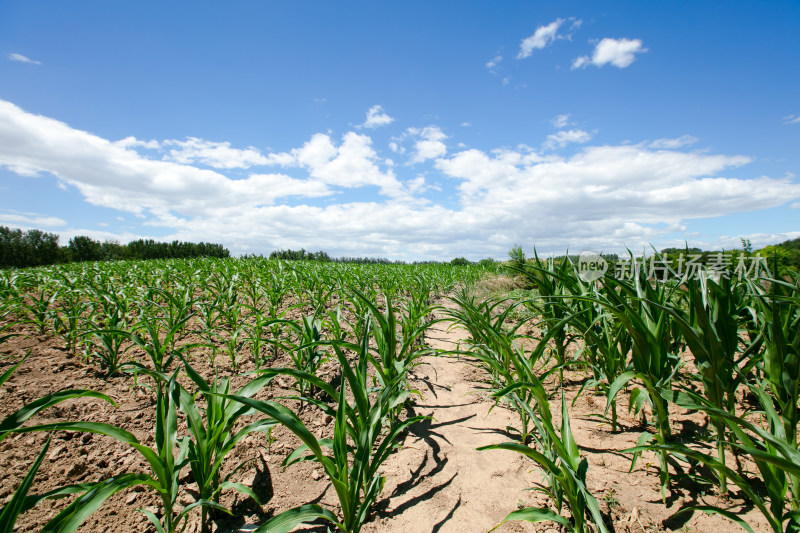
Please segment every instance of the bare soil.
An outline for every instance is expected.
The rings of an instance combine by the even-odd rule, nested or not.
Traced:
[[[493,407],[484,373],[469,357],[444,355],[426,357],[409,381],[422,394],[408,412],[432,417],[411,427],[402,448],[382,468],[388,480],[366,532],[486,532],[500,523],[508,513],[521,507],[551,505],[542,493],[528,490],[543,479],[534,464],[523,456],[507,451],[477,451],[476,447],[513,440],[506,427],[518,425],[516,416],[501,405]],[[766,521],[742,499],[735,486],[727,497],[687,481],[674,484],[665,504],[661,499],[655,456],[645,454],[630,473],[630,455],[620,451],[633,446],[645,427],[627,414],[625,400],[621,400],[618,433],[594,416],[605,409],[605,398],[586,391],[570,408],[573,431],[582,453],[589,460],[588,485],[616,532],[675,531],[715,532],[739,528],[725,519],[699,513],[671,516],[687,504],[717,504],[745,517],[755,531],[770,531]],[[100,390],[117,400],[117,407],[95,399],[78,399],[60,404],[34,417],[33,423],[79,420],[113,423],[135,434],[141,441],[152,444],[154,396],[145,377],[136,385],[129,376],[103,380],[93,366],[64,351],[58,340],[28,332],[31,338],[14,338],[3,346],[0,373],[13,363],[6,356],[22,356],[30,349],[31,355],[0,390],[0,420],[34,398],[70,388]],[[228,491],[222,499],[235,515],[217,517],[215,531],[248,531],[277,512],[312,501],[335,508],[337,498],[316,464],[307,461],[283,469],[280,462],[300,443],[290,432],[276,426],[271,443],[264,434],[252,434],[235,449],[226,466],[229,472],[241,461],[253,461],[232,478],[253,488],[262,501],[262,509],[250,498]],[[33,485],[32,493],[41,493],[65,484],[96,481],[125,472],[147,472],[146,464],[136,452],[108,437],[77,433],[55,432],[47,455]],[[159,503],[153,491],[132,490],[116,494],[86,521],[79,531],[91,533],[154,531],[138,508],[157,510]],[[12,435],[0,443],[0,504],[7,503],[49,436],[39,433]],[[36,531],[68,503],[68,499],[42,503],[21,516],[15,531]],[[465,334],[442,321],[429,330],[428,339],[433,348],[453,351]],[[690,438],[707,433],[705,419],[699,415],[676,410],[672,414],[675,432]],[[330,436],[334,422],[308,408],[301,417],[318,436]],[[292,380],[278,378],[255,397],[270,400],[290,393]],[[559,531],[555,524],[508,522],[497,531]],[[567,398],[571,403],[586,376],[581,372],[567,371]],[[224,369],[223,355],[216,360],[231,377],[234,391],[249,380],[243,373],[254,368],[246,362],[238,374]],[[195,357],[191,363],[209,380],[215,372],[205,357]],[[186,476],[179,504],[189,505],[193,483]],[[321,374],[333,380],[338,369],[328,362]],[[194,514],[186,531],[199,531],[199,513]],[[553,398],[553,415],[560,419],[559,399]],[[279,361],[274,366],[286,366],[289,360]]]

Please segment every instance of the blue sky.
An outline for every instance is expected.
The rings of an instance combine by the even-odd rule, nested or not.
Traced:
[[[800,51],[798,2],[345,2],[158,3],[154,2],[0,2],[0,225],[59,232],[63,243],[76,234],[125,241],[139,237],[221,242],[235,253],[264,253],[283,248],[323,249],[334,255],[382,256],[397,259],[502,258],[514,243],[545,253],[590,250],[611,252],[688,244],[710,249],[738,247],[742,236],[761,246],[800,236]]]

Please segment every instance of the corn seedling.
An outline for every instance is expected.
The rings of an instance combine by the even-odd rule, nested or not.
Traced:
[[[371,401],[367,372],[369,355],[369,335],[365,335],[358,346],[358,363],[353,369],[342,350],[336,350],[343,372],[344,379],[339,391],[329,390],[337,403],[333,439],[317,439],[291,410],[275,402],[266,402],[234,396],[230,398],[253,408],[280,422],[304,443],[285,460],[286,465],[303,460],[318,461],[331,482],[338,497],[341,510],[339,515],[316,504],[308,504],[280,513],[258,528],[256,532],[287,532],[300,524],[320,519],[327,520],[340,531],[346,533],[358,533],[383,487],[386,478],[377,470],[400,443],[403,431],[410,425],[424,418],[418,416],[399,422],[391,416],[392,411],[407,398],[408,392],[399,379],[379,390]],[[348,384],[353,396],[353,404],[348,403],[346,396]],[[329,450],[331,455],[324,453],[323,449]]]
[[[243,463],[236,467],[225,479],[221,479],[221,469],[225,459],[239,441],[252,432],[270,430],[277,423],[272,420],[260,420],[245,426],[234,433],[234,427],[241,416],[252,414],[252,409],[229,399],[226,395],[230,393],[230,384],[227,378],[216,378],[210,383],[205,381],[184,358],[183,362],[188,376],[198,388],[206,403],[205,411],[199,408],[195,401],[195,397],[177,385],[180,409],[186,416],[189,431],[188,452],[189,465],[198,488],[198,501],[211,501],[218,506],[220,493],[225,488],[234,489],[252,498],[260,504],[258,497],[250,488],[238,483],[231,482],[230,477],[249,461]],[[274,375],[265,375],[251,381],[235,394],[239,397],[250,398],[272,379]],[[203,532],[210,531],[208,520],[207,507],[203,505],[201,522]]]
[[[548,495],[554,502],[559,513],[547,508],[526,508],[511,512],[497,527],[510,520],[523,520],[533,522],[554,521],[569,530],[579,533],[588,531],[588,518],[593,521],[598,531],[604,533],[608,532],[597,501],[586,487],[586,476],[588,468],[588,462],[586,458],[581,459],[577,445],[572,434],[566,400],[562,388],[562,419],[560,434],[555,430],[544,390],[541,382],[518,383],[517,388],[527,388],[536,389],[535,395],[540,401],[537,411],[537,425],[541,431],[539,443],[546,446],[540,451],[520,443],[512,442],[481,447],[477,450],[503,449],[517,452],[530,458],[544,470],[548,483],[539,487],[540,491]],[[564,502],[571,513],[571,521],[560,515],[560,511]]]
[[[67,486],[39,496],[28,496],[37,472],[48,450],[51,440],[51,435],[26,474],[22,482],[5,506],[0,511],[0,533],[11,533],[19,515],[31,508],[44,499],[59,497],[68,494],[88,490],[93,486],[90,484]],[[85,390],[66,390],[42,397],[27,404],[0,422],[0,442],[12,433],[22,431],[32,431],[37,430],[37,426],[23,427],[24,423],[39,412],[64,401],[82,397],[91,397],[104,400],[116,406],[114,401],[106,395],[95,391]],[[0,387],[6,382],[17,368],[31,355],[30,352],[0,376]],[[52,526],[57,517],[45,526],[45,532]]]
[[[749,385],[750,390],[757,398],[767,421],[767,428],[763,428],[725,410],[716,408],[701,396],[688,392],[664,392],[665,398],[684,408],[703,411],[715,420],[721,421],[735,439],[728,443],[749,457],[756,465],[763,481],[766,499],[758,486],[746,476],[731,469],[717,458],[679,443],[657,444],[636,447],[627,451],[636,453],[645,450],[650,450],[677,455],[702,463],[716,473],[718,479],[725,479],[737,485],[745,496],[762,514],[767,520],[774,533],[788,532],[793,533],[800,531],[800,502],[788,492],[790,479],[793,490],[796,479],[800,479],[800,455],[784,431],[783,422],[773,406],[773,399],[759,386]],[[736,522],[749,532],[754,533],[751,527],[738,515],[714,505],[700,505],[681,509],[677,514],[697,510],[726,517]],[[790,504],[790,510],[786,509],[787,498]]]

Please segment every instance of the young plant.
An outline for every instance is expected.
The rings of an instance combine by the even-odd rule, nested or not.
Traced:
[[[198,501],[210,501],[219,506],[219,497],[222,490],[228,488],[236,490],[260,503],[259,499],[249,487],[229,481],[231,476],[250,461],[246,461],[235,468],[225,479],[221,479],[221,470],[225,459],[239,441],[252,432],[270,430],[277,422],[273,420],[260,420],[245,426],[237,431],[233,430],[240,417],[254,413],[251,408],[238,403],[224,396],[230,394],[230,383],[227,378],[215,379],[210,383],[205,381],[184,358],[183,362],[188,376],[195,384],[206,403],[205,411],[198,406],[194,397],[178,385],[180,410],[185,414],[189,431],[188,452],[189,465],[198,488]],[[250,398],[271,380],[275,375],[264,375],[251,381],[236,393],[237,397]],[[207,506],[202,507],[201,527],[204,533],[210,531]]]
[[[373,504],[379,496],[386,479],[378,470],[395,448],[399,447],[403,432],[407,427],[425,417],[415,416],[401,422],[391,416],[392,411],[408,397],[408,392],[399,378],[372,395],[368,385],[369,335],[365,335],[358,346],[358,360],[354,369],[342,350],[334,343],[336,353],[341,364],[344,378],[340,389],[335,390],[320,380],[308,376],[336,400],[334,439],[317,439],[291,410],[281,404],[234,396],[230,398],[265,414],[281,423],[304,443],[284,460],[286,465],[303,460],[310,460],[318,462],[331,482],[338,497],[342,513],[338,514],[317,504],[308,504],[280,513],[255,530],[259,533],[289,531],[298,525],[320,519],[327,520],[343,533],[358,533],[366,520]],[[353,397],[352,404],[346,398],[348,385]],[[327,405],[327,412],[334,411]]]
[[[536,422],[540,431],[537,443],[542,447],[541,451],[516,442],[511,442],[481,447],[477,450],[503,449],[517,452],[528,457],[537,463],[543,470],[548,483],[539,487],[540,491],[548,495],[554,502],[559,513],[548,508],[530,507],[511,512],[497,527],[510,520],[523,520],[531,522],[554,521],[570,531],[584,533],[589,530],[588,523],[590,517],[599,532],[608,533],[606,526],[597,501],[586,486],[588,463],[586,458],[581,459],[578,448],[571,431],[569,415],[563,389],[561,401],[562,407],[562,419],[560,434],[555,430],[546,397],[546,393],[539,380],[532,382],[522,382],[516,385],[516,389],[528,388],[533,390],[538,402]],[[568,520],[560,514],[561,508],[565,502],[573,520]]]
[[[679,443],[661,443],[639,446],[627,451],[637,453],[647,450],[678,455],[703,464],[716,473],[718,479],[725,479],[737,485],[745,496],[765,517],[774,533],[800,533],[800,501],[793,494],[795,485],[800,476],[800,455],[785,432],[782,418],[774,408],[772,398],[759,386],[750,384],[749,389],[757,399],[767,422],[766,428],[757,425],[724,409],[718,409],[707,400],[692,392],[664,391],[665,399],[687,409],[703,411],[714,420],[723,422],[733,439],[728,444],[736,448],[756,464],[761,476],[761,480],[753,481],[747,476],[733,470],[717,458]],[[711,514],[718,514],[734,521],[751,533],[752,529],[741,517],[716,505],[697,505],[681,509],[676,514],[698,510]],[[786,509],[788,500],[791,509]]]
[[[54,519],[61,524],[53,531],[75,531],[66,527],[78,528],[74,521],[85,519],[87,511],[96,509],[108,498],[117,492],[140,484],[155,490],[161,500],[161,519],[152,511],[145,509],[141,510],[159,533],[173,533],[181,530],[181,526],[191,511],[200,505],[227,511],[224,507],[212,501],[199,499],[178,512],[175,508],[178,494],[180,473],[189,462],[188,457],[189,439],[177,437],[177,410],[180,399],[180,389],[176,382],[177,370],[163,386],[158,387],[156,408],[155,449],[140,443],[132,433],[109,424],[90,422],[63,422],[18,429],[19,432],[38,431],[79,431],[110,436],[130,446],[140,453],[149,465],[151,474],[124,476],[102,482],[102,490],[94,492],[88,501],[77,500]],[[154,372],[147,372],[159,381],[167,377]]]
[[[134,345],[125,343],[131,339],[130,333],[126,331],[126,323],[118,314],[108,316],[104,328],[91,322],[91,329],[81,334],[86,337],[90,336],[94,339],[90,347],[91,353],[99,362],[101,368],[105,373],[106,380],[125,368],[131,365],[131,361],[122,361],[122,356]]]
[[[63,487],[39,496],[27,496],[51,442],[51,436],[47,441],[21,483],[4,507],[0,511],[0,533],[11,533],[19,515],[33,507],[39,502],[45,499],[58,497],[68,494],[90,490],[94,485],[86,484]],[[32,431],[37,430],[37,426],[23,428],[23,424],[29,419],[41,411],[66,400],[83,397],[91,397],[100,399],[116,405],[114,401],[106,395],[95,391],[85,390],[66,390],[42,397],[27,404],[0,422],[0,442],[12,433],[22,431]],[[29,351],[23,358],[0,376],[0,387],[4,384],[18,367],[31,355]],[[54,520],[45,526],[45,531],[52,527]]]

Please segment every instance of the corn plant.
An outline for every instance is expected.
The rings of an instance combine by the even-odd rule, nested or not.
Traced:
[[[494,360],[492,361],[483,360],[486,370],[490,373],[493,385],[501,388],[505,386],[504,375],[509,375],[512,371],[512,358],[514,353],[513,340],[525,338],[516,331],[526,322],[527,318],[518,321],[517,325],[506,331],[504,324],[522,302],[518,302],[507,306],[504,310],[498,310],[510,300],[506,299],[478,301],[475,295],[466,287],[461,293],[449,298],[458,307],[454,309],[445,309],[444,314],[451,319],[456,327],[466,329],[470,335],[469,348],[484,347]]]
[[[257,305],[245,304],[245,307],[250,310],[250,320],[244,322],[241,326],[245,335],[245,342],[249,345],[254,363],[257,369],[260,369],[262,361],[261,350],[265,343],[264,336],[270,324],[270,320],[267,317],[266,313]]]
[[[656,429],[655,435],[643,434],[640,440],[643,444],[647,439],[656,438],[659,443],[665,443],[671,438],[668,404],[660,394],[662,390],[672,390],[672,381],[681,367],[678,345],[673,335],[672,317],[666,309],[676,288],[663,285],[653,286],[640,271],[632,283],[607,277],[604,281],[613,287],[618,286],[619,290],[605,290],[602,297],[595,296],[590,298],[601,305],[623,325],[631,336],[632,358],[629,369],[619,375],[609,387],[606,413],[620,390],[634,378],[642,382],[644,389],[633,388],[630,405],[640,407],[645,402],[651,405]],[[660,454],[660,477],[662,498],[666,498],[666,488],[669,478],[666,454]],[[636,455],[631,467],[635,467]]]
[[[327,520],[340,531],[347,533],[357,533],[367,519],[370,510],[384,486],[385,478],[378,470],[394,449],[399,447],[403,432],[408,426],[424,418],[420,416],[412,417],[401,422],[390,416],[393,410],[408,397],[408,392],[400,379],[388,384],[371,397],[368,383],[369,335],[365,335],[357,346],[358,360],[353,368],[341,348],[334,343],[344,377],[340,389],[335,390],[320,380],[316,380],[336,401],[334,439],[317,439],[291,409],[277,403],[233,396],[229,398],[255,409],[278,421],[300,438],[303,444],[286,458],[284,464],[288,465],[301,460],[312,460],[318,462],[331,482],[339,499],[340,515],[316,504],[308,504],[280,513],[258,528],[257,532],[287,532],[300,524],[320,519]],[[348,385],[354,400],[350,404],[346,398]],[[330,456],[322,450],[329,450]]]
[[[418,346],[425,331],[435,323],[423,320],[406,329],[401,329],[401,335],[398,337],[398,328],[397,311],[388,295],[385,295],[385,311],[381,312],[372,301],[361,293],[353,289],[354,295],[364,303],[373,319],[372,333],[375,340],[377,357],[371,357],[370,359],[377,373],[379,382],[384,386],[399,379],[405,383],[405,374],[418,364],[418,359],[432,351]]]
[[[787,441],[796,451],[798,447],[798,424],[800,424],[800,412],[797,405],[800,400],[800,280],[796,279],[793,283],[783,280],[769,279],[770,288],[768,293],[757,293],[754,298],[757,320],[764,339],[763,357],[763,372],[765,379],[765,389],[769,389]],[[792,473],[792,492],[796,511],[800,503],[800,477]]]
[[[609,312],[597,312],[577,315],[573,326],[580,331],[584,342],[584,350],[588,355],[588,364],[593,374],[591,378],[586,380],[578,394],[578,397],[587,387],[594,387],[606,394],[611,412],[611,427],[613,432],[617,432],[617,405],[616,398],[609,395],[610,387],[626,368],[627,364],[627,355],[631,348],[631,338],[626,327]]]
[[[235,402],[224,396],[230,393],[230,384],[227,378],[215,379],[209,383],[202,378],[184,358],[183,361],[187,374],[199,390],[199,394],[206,400],[206,409],[202,410],[195,401],[196,397],[177,385],[180,410],[185,414],[189,431],[188,452],[189,465],[198,488],[198,501],[212,501],[218,509],[221,490],[228,488],[236,490],[260,503],[258,497],[249,487],[229,480],[249,460],[236,467],[222,480],[221,473],[223,462],[238,442],[251,433],[257,431],[268,431],[277,423],[273,420],[258,420],[234,432],[234,428],[239,418],[252,413],[251,408]],[[240,397],[250,398],[272,379],[275,375],[265,375],[252,380],[235,394]],[[208,520],[208,506],[203,506],[201,521],[203,532],[210,531]]]
[[[51,318],[51,307],[59,294],[55,291],[51,291],[46,287],[40,287],[38,291],[31,291],[26,296],[27,302],[23,302],[23,306],[27,311],[31,322],[36,326],[37,330],[40,334],[46,333],[49,322]]]
[[[150,309],[144,310],[147,314],[142,321],[155,319],[155,323],[159,325],[163,324],[163,328],[167,335],[165,343],[170,351],[175,351],[176,343],[184,332],[190,319],[194,316],[193,306],[197,300],[192,295],[193,287],[188,285],[180,290],[171,292],[159,287],[149,287],[145,303]],[[155,296],[160,297],[161,302],[155,300]]]
[[[60,497],[64,495],[89,490],[94,487],[90,484],[75,485],[60,488],[45,494],[34,496],[28,496],[36,475],[47,452],[51,441],[51,434],[21,483],[5,506],[0,511],[0,533],[11,533],[19,515],[28,510],[44,499]],[[38,413],[52,406],[64,401],[82,397],[91,397],[103,400],[115,405],[117,404],[108,396],[99,392],[87,390],[66,390],[42,397],[27,404],[1,421],[0,426],[0,442],[13,432],[37,430],[37,426],[23,428],[23,424],[29,419]],[[0,387],[6,382],[17,368],[31,355],[29,353],[0,376]],[[52,527],[53,520],[45,526],[45,531]]]
[[[303,316],[301,324],[291,321],[282,321],[290,329],[295,330],[296,342],[287,342],[279,343],[290,356],[294,367],[297,371],[314,376],[320,367],[328,358],[328,353],[319,348],[323,345],[323,322],[315,316]],[[296,387],[301,397],[309,396],[309,380],[296,379]],[[279,341],[272,340],[273,344]]]
[[[665,309],[681,329],[685,340],[694,358],[704,390],[705,399],[714,407],[735,414],[736,402],[736,392],[759,359],[753,355],[760,344],[757,339],[739,349],[744,342],[740,335],[740,316],[747,305],[744,285],[737,286],[726,276],[716,281],[707,275],[702,275],[697,279],[685,279],[682,294],[686,302],[686,309],[676,305],[667,305]],[[715,419],[711,422],[715,427],[719,463],[725,464],[726,426],[722,420]],[[721,493],[727,492],[726,480],[723,476],[719,481]]]
[[[76,290],[68,290],[60,293],[57,306],[50,310],[50,319],[53,331],[64,340],[68,352],[76,353],[80,336],[79,327],[85,321],[84,313],[90,307],[81,294]]]
[[[175,359],[178,352],[188,347],[175,348],[176,339],[192,315],[186,314],[168,321],[158,316],[144,316],[130,336],[131,340],[145,352],[153,366],[153,370],[162,373],[166,373]],[[163,330],[165,338],[160,338]],[[144,330],[145,335],[140,334],[141,330]]]
[[[17,331],[13,331],[13,328],[29,321],[17,317],[15,310],[16,309],[15,302],[9,300],[0,302],[0,346],[12,337],[23,336],[23,333]]]
[[[798,404],[800,397],[800,283],[790,283],[783,280],[769,279],[770,288],[768,293],[757,294],[754,299],[759,327],[764,337],[763,372],[783,421],[786,436],[796,449],[798,446],[798,426],[800,419]]]
[[[546,332],[554,328],[553,334],[549,336],[555,345],[554,353],[559,374],[559,383],[563,386],[563,368],[567,365],[566,356],[567,348],[572,341],[571,337],[568,333],[564,317],[570,314],[566,299],[571,294],[564,281],[575,279],[571,275],[573,267],[567,256],[558,264],[551,260],[547,262],[541,260],[535,250],[534,264],[512,265],[510,268],[524,275],[537,290],[539,298],[525,302],[542,316]],[[585,291],[579,290],[577,294],[581,294]]]
[[[127,324],[118,313],[108,316],[103,327],[93,322],[90,322],[89,330],[83,333],[82,336],[92,338],[90,348],[92,356],[99,361],[100,367],[105,373],[105,377],[109,378],[115,375],[125,368],[131,365],[131,361],[121,361],[124,355],[134,344],[126,344],[131,338],[130,333],[126,330]]]
[[[715,457],[679,443],[659,443],[640,446],[626,451],[637,453],[648,450],[677,455],[703,464],[716,473],[718,479],[725,479],[737,485],[745,496],[765,517],[774,533],[797,533],[800,529],[800,501],[792,493],[800,476],[800,453],[792,444],[789,437],[785,432],[782,418],[774,408],[772,399],[763,389],[769,386],[748,384],[750,391],[757,399],[767,423],[766,429],[724,409],[715,408],[708,400],[688,391],[662,391],[665,399],[687,409],[702,411],[715,420],[722,421],[734,439],[728,443],[747,456],[757,467],[763,481],[763,489],[747,476],[733,470]],[[739,516],[715,505],[696,505],[679,510],[677,514],[697,510],[726,517],[736,522],[749,532],[753,533],[752,528]],[[786,509],[787,499],[790,503],[790,509]]]
[[[97,485],[103,490],[95,490],[87,500],[76,500],[54,519],[59,525],[53,531],[74,531],[87,515],[87,511],[94,511],[108,498],[118,492],[136,485],[143,485],[155,491],[161,499],[161,520],[152,510],[140,509],[159,533],[173,533],[181,529],[181,525],[193,509],[199,506],[205,506],[227,511],[224,507],[210,500],[198,500],[179,511],[175,509],[178,494],[180,473],[188,464],[189,438],[177,439],[177,411],[180,400],[180,390],[176,382],[177,370],[159,390],[156,406],[155,449],[142,444],[132,433],[109,424],[93,422],[61,422],[17,429],[18,432],[39,431],[78,431],[106,435],[130,446],[140,453],[150,467],[150,474],[118,477]],[[159,381],[166,377],[156,372],[147,371]]]
[[[604,533],[608,532],[597,501],[586,486],[586,477],[588,469],[588,462],[586,458],[581,459],[579,450],[571,431],[569,415],[563,389],[561,394],[562,416],[560,434],[555,430],[546,393],[540,381],[536,380],[531,382],[521,382],[515,385],[515,390],[530,389],[539,403],[536,412],[536,424],[539,429],[537,443],[541,447],[541,451],[516,442],[511,442],[480,447],[478,450],[500,449],[514,451],[526,456],[535,462],[543,469],[547,482],[537,488],[552,499],[558,512],[545,508],[530,507],[511,512],[495,529],[509,520],[523,520],[531,522],[554,521],[571,531],[585,533],[588,529],[588,519],[593,520],[597,530]],[[571,521],[560,515],[560,511],[565,503],[571,515]]]
[[[543,373],[539,367],[544,352],[551,337],[557,334],[558,329],[552,327],[532,351],[530,355],[526,355],[524,348],[519,341],[529,336],[517,335],[515,328],[508,332],[504,331],[500,323],[495,330],[483,333],[483,337],[491,340],[490,344],[470,344],[470,350],[466,353],[482,362],[496,377],[492,385],[493,395],[498,401],[506,401],[520,418],[520,430],[510,427],[508,431],[519,432],[522,444],[528,445],[534,437],[533,432],[536,419],[535,408],[535,395],[539,389],[528,387],[519,387],[520,383],[539,383],[541,379],[545,379],[557,369],[553,367]],[[572,317],[563,319],[566,324]]]
[[[239,367],[238,362],[238,357],[239,353],[244,347],[248,340],[243,326],[240,325],[228,331],[225,335],[221,332],[213,332],[213,336],[222,343],[224,351],[230,360],[231,368],[236,373]],[[212,345],[212,350],[215,348]]]

